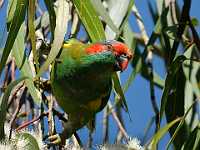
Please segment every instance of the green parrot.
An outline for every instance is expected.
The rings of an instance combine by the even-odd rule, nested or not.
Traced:
[[[68,121],[64,123],[64,130],[60,135],[52,136],[48,139],[54,144],[60,142],[64,143],[66,139],[72,136],[72,134],[85,125],[90,121],[94,119],[96,113],[102,110],[106,105],[110,96],[112,88],[112,74],[117,71],[123,71],[128,67],[128,63],[131,59],[133,55],[129,48],[124,44],[120,42],[113,40],[108,41],[89,44],[85,44],[75,39],[71,39],[64,44],[55,62],[53,63],[50,78],[52,91],[58,103],[62,108],[68,115]]]

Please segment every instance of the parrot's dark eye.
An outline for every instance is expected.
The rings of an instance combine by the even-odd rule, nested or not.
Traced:
[[[127,58],[127,54],[125,53],[124,53],[120,55],[120,57],[125,58]]]
[[[132,55],[128,55],[127,53],[124,53],[120,55],[120,57],[125,58],[127,58],[129,61],[132,57]]]

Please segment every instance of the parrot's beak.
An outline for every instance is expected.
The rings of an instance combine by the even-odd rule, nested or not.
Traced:
[[[127,55],[121,55],[116,57],[117,63],[116,61],[115,71],[122,71],[123,72],[128,66],[129,61],[132,59],[133,55],[134,54],[129,54]]]

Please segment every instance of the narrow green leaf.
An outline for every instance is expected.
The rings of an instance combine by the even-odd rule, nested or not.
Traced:
[[[137,43],[136,39],[134,38],[134,34],[129,23],[127,21],[125,25],[124,24],[123,32],[123,36],[125,44],[128,44],[126,45],[134,51],[136,47]]]
[[[156,72],[153,72],[154,77],[153,80],[154,84],[161,88],[161,89],[164,88],[165,82]]]
[[[16,7],[17,5],[17,1],[15,0],[9,0],[8,5],[7,19],[7,24],[9,29],[10,25],[10,24],[14,16]]]
[[[160,115],[160,119],[162,119],[163,114],[165,110],[165,108],[167,101],[169,95],[173,84],[174,78],[177,72],[181,66],[182,64],[186,59],[186,57],[182,55],[180,56],[179,56],[173,61],[172,65],[171,65],[169,70],[165,81],[165,85],[162,96],[161,101]]]
[[[198,130],[198,133],[197,131],[195,142],[192,150],[195,150],[200,149],[200,131],[199,127],[200,128],[198,124],[198,127],[197,126]]]
[[[184,67],[184,71],[187,79],[189,80],[192,85],[193,91],[196,96],[196,97],[200,97],[200,92],[198,86],[198,84],[196,76],[197,76],[200,65],[199,62],[195,62],[190,60],[187,60],[185,63],[185,65],[191,65],[189,69],[189,67],[185,68],[187,67]],[[187,51],[184,54],[184,56],[188,57],[186,58],[191,58],[192,56],[193,51],[195,50],[196,46],[197,45],[193,44],[189,47],[188,47]]]
[[[169,9],[169,7],[168,7],[164,9],[163,10],[161,16],[159,17],[157,21],[153,31],[146,46],[145,47],[145,48],[142,54],[143,59],[145,59],[147,55],[147,52],[149,51],[147,51],[150,46],[153,45],[158,37],[158,34],[159,36],[162,32],[163,24],[162,26],[163,22],[163,18],[164,20],[167,16]]]
[[[185,104],[184,95],[186,78],[185,78],[182,67],[179,68],[179,69],[172,80],[173,83],[171,87],[171,91],[168,96],[165,109],[166,118],[167,122],[171,122],[173,120],[178,117],[182,117],[183,116],[185,112],[184,108]],[[188,137],[189,134],[188,125],[185,121],[182,126],[176,134],[176,136],[173,141],[173,144],[176,149],[181,149],[181,148],[185,141]],[[169,131],[170,135],[173,136],[178,126],[178,124],[175,124]]]
[[[36,43],[35,28],[34,24],[35,16],[35,0],[29,0],[28,11],[28,25],[29,33],[29,37],[31,41],[31,46],[33,54],[33,58],[36,64],[36,70],[38,70],[39,64],[38,59],[38,55],[36,49]]]
[[[112,77],[114,84],[114,88],[116,92],[120,98],[122,102],[123,106],[124,104],[125,110],[127,113],[128,111],[128,105],[127,105],[125,97],[122,89],[119,81],[118,74],[116,73],[114,73]]]
[[[18,146],[21,142],[23,142],[23,149],[26,150],[40,150],[38,143],[36,138],[29,133],[23,132],[21,133],[17,133],[16,136],[16,141],[15,141]]]
[[[149,145],[149,146],[151,149],[152,150],[156,150],[157,144],[159,141],[168,131],[174,124],[181,120],[181,118],[178,118],[174,120],[166,125],[162,128],[158,130],[158,131],[153,137]]]
[[[135,39],[134,38],[134,33],[132,31],[128,22],[127,21],[124,27],[123,34],[124,41],[126,45],[127,44],[128,47],[135,51],[136,47],[136,43],[137,43]],[[137,60],[139,61],[136,60],[138,62],[136,63],[140,63],[140,64],[135,66],[138,66],[134,69],[133,69],[128,78],[123,88],[123,91],[126,92],[130,86],[132,82],[135,78],[136,74],[140,72],[140,70],[141,66],[141,60]],[[135,56],[136,57],[138,56],[134,54],[134,58],[133,59],[135,60]]]
[[[8,57],[15,41],[17,35],[21,25],[23,23],[25,16],[27,4],[27,0],[18,0],[17,3],[16,8],[13,19],[12,20],[10,26],[8,35],[7,39],[3,53],[0,64],[0,74],[1,74],[4,67],[6,63]]]
[[[119,30],[113,22],[111,18],[103,5],[101,1],[102,0],[93,0],[90,2],[94,5],[93,6],[97,12],[102,18],[103,22],[104,20],[106,24],[109,25],[110,28],[117,34],[119,34]]]
[[[26,77],[21,77],[23,78],[19,78],[19,79],[14,81],[9,84],[0,102],[1,102],[0,105],[0,121],[1,119],[0,124],[0,142],[5,136],[4,127],[4,123],[6,118],[7,106],[9,97],[11,94],[11,92],[16,85],[17,85],[22,81],[28,78]]]
[[[25,83],[28,88],[28,90],[30,93],[35,103],[38,104],[41,100],[40,95],[39,97],[39,92],[34,85],[33,80],[34,75],[35,77],[35,72],[33,64],[32,63],[32,68],[25,54],[25,40],[24,42],[25,34],[25,23],[23,23],[20,28],[19,32],[14,43],[12,50],[12,55],[15,59],[16,64],[17,66],[20,70],[22,76],[27,76],[29,79],[26,80]]]
[[[192,83],[194,93],[198,99],[200,96],[200,90],[198,84],[197,77],[200,66],[199,62],[193,62],[193,68],[191,72],[191,85]]]
[[[185,119],[192,108],[193,106],[197,101],[194,101],[196,102],[192,102],[194,103],[189,107],[187,111],[182,118],[179,124],[171,138],[166,147],[166,149],[169,149],[170,144],[172,143],[177,135],[177,134],[183,125],[184,125]]]
[[[187,60],[185,63],[185,65],[191,65],[189,69],[189,67],[184,67],[184,70],[186,77],[190,82],[192,86],[194,94],[197,96],[195,97],[200,97],[200,91],[198,87],[197,77],[196,79],[196,77],[200,66],[199,62],[195,62],[190,60]],[[186,53],[185,51],[184,56],[188,57],[186,58],[191,58],[192,56],[193,51],[195,50],[196,46],[197,45],[193,44],[191,46],[187,48]]]
[[[121,23],[120,28],[120,34],[122,32],[125,25],[128,21],[128,19],[131,13],[133,5],[134,5],[134,0],[130,0],[128,6],[127,11]],[[118,36],[120,35],[119,33]]]
[[[200,149],[200,129],[199,124],[191,133],[187,141],[185,141],[185,144],[184,144],[182,149],[185,150],[196,150]]]
[[[196,75],[195,70],[197,68],[196,65],[199,66],[199,63],[191,61],[192,60],[186,60],[183,64],[183,69],[186,79],[187,79],[185,89],[185,113],[188,108],[189,108],[196,98],[200,96],[199,93],[197,82],[195,81],[196,79]],[[190,126],[190,128],[194,128],[199,122],[199,118],[198,115],[195,110],[196,110],[196,107],[191,108],[194,109],[187,115],[186,120],[186,121]],[[189,47],[188,47],[184,54],[187,58],[191,58],[196,47],[195,44],[193,44]],[[195,80],[193,80],[194,78]],[[194,81],[191,81],[192,80]]]
[[[112,1],[108,2],[109,6],[108,4],[109,14],[113,22],[117,28],[119,28],[120,31],[119,34],[117,34],[107,25],[105,28],[106,38],[109,39],[118,39],[121,34],[121,33],[123,30],[125,23],[127,23],[128,18],[131,12],[131,9],[134,3],[134,0],[115,0],[117,1]]]
[[[157,8],[157,12],[158,10],[159,15],[161,15],[164,5],[162,5],[166,3],[165,2],[164,0],[156,0]]]
[[[50,25],[52,37],[51,39],[53,40],[54,38],[54,32],[56,24],[56,16],[54,8],[53,4],[54,5],[52,0],[44,0],[45,3],[49,14]]]
[[[93,42],[105,40],[105,36],[103,26],[97,15],[95,10],[93,6],[90,1],[91,0],[85,0],[84,2],[81,0],[73,0],[73,3],[75,6],[80,18],[90,37]]]
[[[44,64],[40,69],[37,75],[37,77],[41,76],[48,68],[50,64],[54,61],[62,46],[65,34],[67,30],[68,21],[70,16],[69,3],[64,0],[59,0],[58,3],[57,11],[55,32],[53,44],[52,44],[50,52],[46,61]]]

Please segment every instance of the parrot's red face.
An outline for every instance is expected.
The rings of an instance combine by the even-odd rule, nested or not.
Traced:
[[[116,71],[124,71],[127,67],[130,60],[132,59],[133,55],[133,54],[129,48],[124,44],[120,42],[113,40],[108,40],[110,41],[106,41],[103,43],[98,43],[94,44],[87,48],[86,52],[89,54],[94,54],[99,53],[105,51],[112,51],[117,61],[115,68]]]

